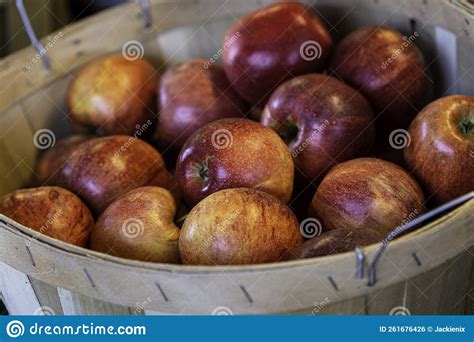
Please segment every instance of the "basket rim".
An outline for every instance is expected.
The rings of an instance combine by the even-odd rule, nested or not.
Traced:
[[[296,267],[305,267],[309,265],[329,263],[337,259],[342,259],[354,253],[353,251],[303,259],[283,261],[269,263],[234,265],[191,265],[160,263],[136,260],[113,256],[105,253],[99,252],[83,247],[76,246],[45,235],[36,231],[13,220],[0,213],[0,225],[2,223],[14,233],[26,240],[30,240],[32,243],[41,245],[46,248],[67,253],[76,257],[80,257],[98,261],[106,262],[118,267],[132,268],[143,271],[159,271],[186,274],[199,274],[204,273],[208,274],[217,273],[253,272],[286,269]],[[397,246],[414,237],[423,234],[434,233],[440,229],[445,229],[442,225],[443,222],[460,213],[468,210],[474,203],[474,199],[471,199],[454,209],[426,224],[390,242],[387,247]],[[382,242],[361,247],[365,253],[371,255],[377,251],[380,247]]]

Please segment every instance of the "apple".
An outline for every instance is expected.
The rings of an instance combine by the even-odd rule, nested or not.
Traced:
[[[243,117],[246,113],[247,107],[231,87],[222,67],[216,64],[212,64],[203,60],[192,60],[170,68],[166,71],[161,80],[159,90],[159,122],[156,136],[161,145],[166,149],[178,152],[192,133],[201,127],[215,120],[232,117]]]
[[[241,96],[253,106],[263,107],[273,89],[283,82],[298,75],[313,72],[322,71],[325,67],[332,45],[332,41],[328,31],[314,11],[299,2],[271,4],[239,19],[228,31],[224,40],[224,51],[223,62],[225,71],[233,87]]]
[[[72,121],[76,124],[90,127],[108,134],[126,134],[133,135],[141,126],[155,121],[156,98],[158,79],[153,66],[145,60],[141,59],[132,60],[121,55],[117,54],[98,58],[81,69],[68,88],[67,99],[67,105]]]
[[[414,42],[418,36],[417,32],[408,37],[404,37],[401,33],[391,28],[383,27],[367,26],[354,31],[344,38],[336,48],[331,60],[331,71],[365,96],[373,106],[376,113],[381,115],[378,118],[378,131],[385,142],[387,133],[397,128],[406,128],[417,113],[427,101],[431,91],[432,83],[427,76],[426,64],[422,55]]]
[[[245,119],[234,118],[217,120],[201,128],[192,135],[183,147],[177,161],[175,173],[183,198],[191,208],[204,198],[217,191],[228,188],[248,187],[268,192],[286,203],[290,199],[293,187],[294,173],[294,165],[290,154],[285,144],[274,131],[258,123]]]
[[[164,188],[150,186],[138,188],[127,193],[120,197],[103,212],[97,221],[91,233],[90,242],[90,249],[120,257],[137,260],[153,262],[174,263],[179,263],[178,239],[180,231],[173,221],[177,209],[173,196]]]
[[[360,158],[341,163],[332,168],[324,178],[318,188],[312,200],[310,207],[310,214],[320,220],[324,231],[336,229],[356,229],[365,228],[374,230],[384,235],[424,212],[424,196],[419,184],[404,169],[393,163],[374,158]]]
[[[380,242],[384,239],[383,235],[375,230],[363,228],[353,230],[349,229],[341,229],[331,230],[304,242],[295,252],[292,259],[300,259],[325,256],[333,254],[342,253],[350,251],[354,251],[356,247],[360,247],[369,245]]]
[[[186,264],[207,265],[252,264],[281,261],[286,260],[303,241],[297,219],[289,208],[276,198],[264,192],[252,189],[242,188],[221,190],[207,197],[191,210],[183,225],[179,239],[179,250],[182,262]]]
[[[79,195],[86,203],[95,215],[99,215],[104,210],[121,195],[136,188],[148,185],[160,186],[159,181],[167,179],[161,174],[167,172],[161,155],[152,146],[141,140],[130,136],[108,136],[110,137],[95,138],[81,144],[72,152],[69,158],[63,166],[61,172],[60,182],[62,186]]]
[[[291,152],[299,178],[308,181],[320,179],[329,168],[339,162],[354,158],[368,153],[373,143],[375,136],[375,130],[373,126],[374,114],[366,99],[356,91],[337,79],[322,74],[307,74],[292,79],[280,85],[272,95],[265,107],[261,117],[261,123],[275,130],[287,143]]]
[[[72,244],[83,247],[86,246],[90,232],[94,224],[93,218],[90,211],[86,206],[76,195],[65,189],[58,187],[53,187],[46,186],[42,187],[17,190],[0,198],[0,213],[21,224],[37,232],[36,239],[41,234]]]
[[[37,162],[34,173],[35,183],[39,185],[47,184],[52,185],[58,184],[60,174],[60,170],[62,166],[67,160],[72,151],[80,144],[92,138],[92,136],[76,134],[78,135],[72,135],[60,140],[51,148],[41,155]]]
[[[404,156],[407,163],[426,191],[427,195],[439,204],[443,203],[469,192],[474,191],[474,96],[454,95],[441,98],[427,105],[416,117],[409,129],[410,142],[404,150]]]

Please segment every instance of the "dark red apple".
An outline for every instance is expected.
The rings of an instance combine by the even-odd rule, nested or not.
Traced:
[[[167,172],[160,154],[152,146],[141,140],[130,136],[111,136],[92,139],[81,144],[72,152],[69,158],[62,168],[60,181],[61,185],[79,195],[97,216],[121,195],[136,188],[148,185],[162,186],[159,181],[167,181],[167,177],[163,177],[162,173]]]
[[[67,97],[68,109],[72,120],[78,125],[89,126],[108,134],[128,134],[132,135],[144,125],[152,125],[155,120],[156,97],[158,78],[152,65],[144,59],[132,59],[119,55],[110,55],[93,61],[82,68],[69,87]]]
[[[386,237],[380,233],[372,229],[360,228],[355,230],[347,229],[340,229],[332,230],[306,241],[294,252],[293,259],[300,259],[324,256],[333,254],[342,253],[350,251],[354,251],[356,247],[361,247],[380,242]]]
[[[427,101],[431,91],[432,83],[427,76],[426,64],[422,55],[415,43],[418,36],[417,32],[408,37],[404,37],[401,33],[391,28],[383,27],[367,26],[352,32],[339,43],[331,60],[331,68],[333,73],[362,93],[369,101],[380,116],[378,120],[378,132],[385,132],[382,136],[386,140],[386,133],[396,128],[406,128],[417,113]]]
[[[148,186],[135,189],[123,195],[110,205],[101,215],[93,228],[90,239],[90,245],[91,249],[113,255],[130,259],[154,262],[179,263],[178,239],[180,231],[173,221],[177,208],[172,195],[164,188]]]
[[[359,158],[339,164],[332,168],[322,181],[313,198],[310,208],[310,215],[314,215],[321,221],[323,230],[368,228],[385,235],[420,214],[424,212],[424,195],[418,183],[403,169],[395,164],[375,158]]]
[[[191,210],[183,225],[179,239],[179,251],[183,264],[217,265],[228,264],[253,264],[286,260],[303,241],[297,219],[289,208],[276,198],[266,193],[252,189],[240,188],[219,191],[206,198]]]
[[[93,218],[90,211],[86,206],[76,195],[65,189],[58,187],[53,187],[46,186],[42,187],[17,190],[0,198],[0,213],[23,225],[36,231],[38,236],[44,234],[53,238],[82,247],[86,246],[90,232],[94,224]]]
[[[221,66],[201,60],[193,60],[178,65],[168,69],[161,79],[159,91],[159,122],[156,135],[159,141],[164,148],[178,153],[191,134],[201,127],[215,120],[232,117],[243,117],[246,112],[246,105],[238,96],[231,87],[224,71]]]
[[[337,79],[322,74],[308,74],[294,78],[280,85],[273,94],[265,107],[261,117],[261,123],[275,130],[287,143],[292,154],[297,172],[302,180],[310,181],[321,178],[329,168],[339,162],[354,158],[369,153],[375,137],[373,122],[374,118],[372,110],[365,98],[352,88]]]
[[[324,70],[332,45],[332,40],[327,30],[319,18],[312,9],[306,7],[302,4],[294,2],[284,2],[269,5],[259,10],[242,17],[230,28],[225,37],[224,44],[224,67],[231,84],[242,97],[252,105],[263,106],[271,94],[272,90],[282,82],[301,74],[320,71]]]
[[[294,167],[291,156],[285,144],[274,131],[258,123],[244,119],[223,119],[213,122],[201,128],[191,136],[184,146],[178,158],[175,173],[183,198],[191,208],[207,196],[222,189],[244,187],[253,188],[270,193],[286,203],[290,198],[293,189]]]
[[[474,190],[474,96],[454,95],[441,98],[427,105],[417,116],[409,128],[409,134],[411,141],[404,151],[405,160],[423,186],[430,198],[434,199],[436,203],[443,203]]]
[[[80,144],[92,138],[92,136],[86,135],[73,135],[58,141],[53,147],[49,149],[39,158],[34,172],[35,176],[34,184],[42,185],[46,184],[53,185],[58,184],[61,169],[62,165],[66,162],[73,150]]]

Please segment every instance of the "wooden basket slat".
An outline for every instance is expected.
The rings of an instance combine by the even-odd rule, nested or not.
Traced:
[[[382,259],[378,268],[378,284],[373,288],[366,287],[367,280],[355,280],[355,256],[350,253],[323,258],[256,266],[224,267],[195,267],[123,261],[124,265],[113,263],[116,258],[69,245],[66,251],[55,248],[50,245],[62,243],[43,237],[39,240],[31,240],[29,249],[35,263],[34,267],[25,248],[25,233],[34,234],[26,228],[18,229],[1,224],[0,249],[8,247],[15,252],[3,257],[8,264],[40,280],[98,299],[108,298],[111,303],[133,306],[147,297],[153,299],[148,308],[166,312],[174,312],[186,309],[186,313],[211,312],[216,306],[225,305],[238,312],[282,312],[306,309],[302,305],[314,302],[316,298],[329,298],[332,303],[369,293],[430,270],[457,256],[473,243],[472,224],[474,213],[474,201],[471,201],[415,234],[393,242]],[[369,261],[379,246],[375,245],[366,249]],[[412,256],[412,252],[417,252],[423,266],[418,266]],[[338,291],[332,290],[329,275],[338,285]],[[251,303],[239,286],[244,286],[252,298]],[[157,284],[165,291],[168,301],[160,293]],[[443,248],[448,241],[454,247],[450,249]],[[285,302],[275,303],[275,298],[281,299],[285,298]],[[418,252],[425,250],[426,257]],[[398,271],[403,268],[403,275]]]

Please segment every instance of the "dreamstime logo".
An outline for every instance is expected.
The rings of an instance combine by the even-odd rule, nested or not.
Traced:
[[[299,50],[301,58],[306,61],[312,61],[316,59],[319,59],[322,55],[322,48],[320,44],[316,41],[312,40],[307,40],[309,41],[305,41],[300,47],[300,50]]]
[[[40,61],[41,57],[45,55],[49,49],[53,47],[63,36],[63,32],[59,32],[54,36],[53,37],[49,36],[47,38],[47,42],[43,45],[44,49],[42,50],[38,53],[30,60],[25,64],[26,69],[29,70],[33,67],[33,65]]]
[[[389,142],[392,148],[397,149],[402,149],[410,145],[411,141],[411,137],[408,131],[403,129],[397,129],[393,131],[392,131],[389,136]]]
[[[471,150],[470,153],[470,157],[473,158],[474,158],[474,150]]]
[[[313,140],[321,135],[328,126],[330,121],[326,120],[320,125],[320,126],[315,129],[313,129],[311,135],[295,148],[292,150],[292,154],[293,158],[295,158],[306,149],[306,148]]]
[[[410,316],[411,314],[408,308],[407,308],[403,306],[398,306],[393,308],[392,308],[389,313],[390,316]]]
[[[33,142],[35,146],[39,149],[47,149],[54,146],[56,141],[56,139],[55,135],[52,130],[46,129],[41,129],[37,131],[36,131],[33,137]]]
[[[63,213],[63,209],[59,209],[58,211],[53,214],[49,213],[47,216],[47,220],[46,220],[45,224],[42,225],[39,230],[35,231],[34,236],[25,243],[28,248],[31,244],[32,239],[33,240],[37,240],[41,235],[41,234],[45,234],[45,233],[54,222],[60,218]]]
[[[214,131],[211,136],[211,142],[215,149],[224,149],[232,146],[233,142],[233,138],[232,134],[229,130],[225,129],[219,129],[215,131]]]
[[[397,235],[401,232],[403,227],[411,221],[415,219],[419,214],[419,210],[415,208],[413,211],[408,214],[403,214],[404,218],[399,226],[398,226],[388,234],[386,238],[382,241],[385,246],[392,240],[397,237]]]
[[[24,327],[23,323],[17,320],[13,320],[8,323],[6,327],[6,332],[8,336],[12,338],[16,338],[23,335],[25,331],[25,327]]]
[[[302,236],[309,239],[314,237],[316,236],[320,236],[322,232],[322,225],[320,221],[314,218],[308,218],[304,220],[303,220],[300,225],[300,232]]]
[[[134,133],[134,135],[129,137],[129,138],[120,148],[115,151],[114,155],[117,157],[121,155],[123,153],[134,143],[145,133],[148,128],[152,127],[152,122],[151,120],[147,120],[147,122],[143,124],[138,124],[135,126],[136,130]]]
[[[125,220],[122,225],[122,231],[125,236],[129,238],[136,238],[141,236],[144,232],[144,226],[142,221],[138,219],[134,218],[130,218],[126,220]]]
[[[419,34],[416,30],[413,34],[408,37],[404,36],[403,38],[403,42],[400,46],[400,47],[393,51],[392,55],[385,61],[382,63],[381,68],[384,70],[395,60],[401,55],[403,51],[413,43],[418,36],[419,38]]]
[[[330,301],[328,297],[327,297],[321,302],[314,302],[313,305],[314,307],[311,313],[311,315],[315,315],[325,308],[325,307],[329,305]]]
[[[132,41],[128,41],[123,45],[122,50],[122,54],[125,59],[129,61],[134,61],[142,58],[144,54],[144,48],[142,44],[138,41],[134,40],[130,40]]]
[[[46,306],[42,306],[35,310],[36,311],[32,314],[35,315],[53,316],[55,315],[55,314],[54,310],[50,307]]]
[[[217,61],[232,44],[240,37],[241,37],[241,33],[237,31],[235,34],[230,37],[225,39],[223,47],[218,50],[213,56],[204,63],[204,69],[209,69],[209,67],[213,64],[217,62]]]
[[[141,313],[145,311],[145,309],[152,301],[150,297],[148,297],[143,303],[139,303],[139,302],[136,303],[136,307],[132,315],[138,315],[143,314]]]
[[[233,314],[232,310],[230,308],[223,306],[219,307],[218,307],[213,310],[212,313],[213,316],[232,316]]]

